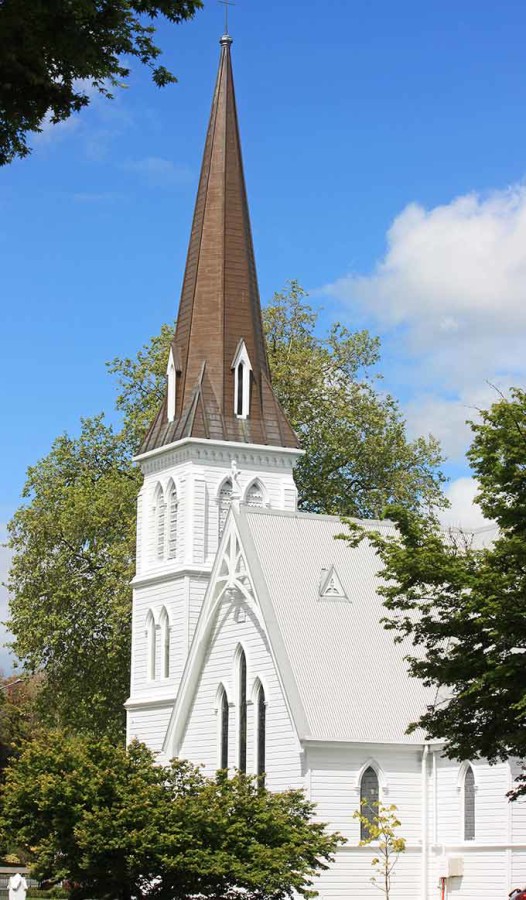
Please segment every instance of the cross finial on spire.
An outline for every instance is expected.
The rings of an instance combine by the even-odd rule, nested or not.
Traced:
[[[228,10],[229,6],[237,5],[231,0],[218,0],[218,2],[225,6],[225,27],[224,34],[221,40],[222,42],[224,38],[229,37],[228,22]]]

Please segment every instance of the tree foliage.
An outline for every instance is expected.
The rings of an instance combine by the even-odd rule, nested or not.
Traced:
[[[81,729],[121,734],[124,722],[123,704],[129,684],[131,590],[129,585],[133,574],[135,537],[134,512],[140,481],[139,474],[132,466],[125,442],[100,418],[82,420],[81,434],[76,440],[64,435],[56,439],[48,456],[29,469],[23,496],[29,501],[20,507],[10,524],[11,546],[15,551],[9,580],[12,594],[10,627],[15,636],[13,648],[28,672],[46,672],[39,703],[45,718]]]
[[[398,507],[390,512],[398,528],[398,536],[390,538],[367,532],[383,563],[382,576],[388,581],[382,591],[389,614],[385,623],[399,638],[410,637],[416,649],[409,659],[411,674],[437,688],[437,701],[426,710],[417,723],[432,738],[446,741],[447,755],[461,760],[482,757],[491,760],[526,757],[526,672],[523,659],[526,652],[526,391],[516,388],[481,414],[481,422],[471,425],[474,437],[468,456],[480,489],[476,498],[486,518],[494,520],[499,529],[494,541],[483,547],[469,534],[452,531],[445,535],[435,517],[424,517]],[[519,780],[517,793],[526,793],[525,778]]]
[[[397,816],[398,811],[396,805],[385,805],[378,801],[370,802],[366,800],[362,800],[360,808],[354,812],[353,818],[358,820],[360,824],[365,826],[368,836],[360,841],[360,846],[367,846],[374,842],[376,854],[370,862],[376,873],[370,878],[373,885],[381,890],[387,900],[391,895],[393,872],[400,855],[406,848],[406,840],[396,833],[402,825]]]
[[[135,741],[127,750],[107,739],[82,738],[51,731],[30,742],[18,760],[8,769],[2,800],[2,826],[8,840],[31,854],[33,871],[39,879],[66,880],[73,886],[73,897],[119,897],[126,900],[148,896],[154,900],[181,900],[193,897],[229,898],[243,893],[247,900],[282,900],[295,892],[308,897],[313,876],[326,867],[342,838],[326,833],[324,824],[312,821],[313,808],[300,791],[269,793],[247,776],[207,778],[190,763],[176,760],[167,765],[155,765],[153,753]]]
[[[302,508],[312,511],[362,517],[381,517],[387,504],[396,502],[414,510],[440,504],[443,478],[439,470],[442,459],[438,442],[432,437],[408,440],[402,415],[396,399],[379,391],[379,375],[374,372],[380,358],[379,340],[365,331],[352,332],[336,322],[325,336],[317,335],[318,315],[306,301],[306,294],[296,281],[290,281],[287,292],[277,293],[264,311],[264,320],[273,385],[282,405],[306,452],[295,473]]]
[[[157,63],[161,51],[154,41],[155,31],[153,21],[161,15],[174,24],[191,18],[202,5],[201,0],[4,0],[0,5],[0,165],[28,154],[27,133],[41,131],[45,116],[49,115],[51,123],[56,124],[90,104],[90,89],[111,99],[113,90],[128,78],[131,69],[123,61],[123,56],[137,60],[151,68],[155,84],[163,86],[176,80],[172,73]]]
[[[11,545],[16,553],[11,578],[11,629],[15,636],[14,649],[28,672],[45,671],[46,679],[42,694],[42,705],[57,723],[69,723],[80,729],[114,733],[123,723],[123,706],[128,690],[131,598],[130,583],[134,566],[135,500],[141,477],[130,461],[163,398],[168,350],[174,327],[166,325],[134,358],[115,359],[108,367],[119,383],[116,404],[124,423],[117,433],[100,418],[84,420],[79,438],[59,437],[46,457],[30,469],[24,492],[25,502],[11,523]],[[426,508],[440,497],[439,449],[433,439],[408,441],[396,401],[379,393],[369,370],[378,362],[379,344],[365,332],[354,334],[336,325],[325,339],[316,336],[316,316],[296,282],[292,282],[288,293],[276,295],[264,313],[273,383],[288,416],[300,435],[306,453],[297,473],[301,506],[321,512],[378,517],[389,500],[395,500],[411,509]]]

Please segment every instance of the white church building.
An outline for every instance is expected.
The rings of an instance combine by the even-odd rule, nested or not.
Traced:
[[[396,804],[407,848],[395,870],[392,896],[398,900],[498,900],[526,882],[526,804],[507,802],[514,775],[513,765],[445,759],[438,743],[426,743],[422,733],[406,734],[406,729],[432,699],[426,687],[407,675],[403,649],[379,623],[384,610],[376,592],[379,561],[365,541],[356,549],[335,538],[344,528],[337,517],[298,512],[293,468],[303,452],[272,390],[265,347],[242,162],[231,63],[231,37],[224,35],[200,178],[177,324],[167,364],[167,394],[137,456],[145,479],[138,501],[137,570],[134,580],[131,691],[127,704],[129,740],[138,737],[165,759],[180,756],[202,765],[211,776],[222,767],[261,774],[272,791],[301,786],[316,805],[318,816],[348,839],[331,867],[316,883],[322,900],[367,900],[379,894],[370,882],[373,847],[359,847],[360,827],[353,815],[363,797]]]

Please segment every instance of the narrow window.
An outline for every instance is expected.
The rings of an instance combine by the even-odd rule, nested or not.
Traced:
[[[168,548],[168,556],[170,560],[176,558],[177,542],[178,509],[178,498],[176,488],[172,485],[170,492],[169,525]]]
[[[219,538],[221,538],[224,528],[227,516],[231,505],[233,489],[232,481],[228,479],[221,488],[219,496]]]
[[[247,737],[247,679],[246,656],[242,649],[239,655],[238,670],[238,767],[241,773],[246,773]]]
[[[369,828],[367,823],[373,824],[374,820],[378,813],[379,791],[379,785],[377,773],[370,765],[363,774],[361,781],[360,793],[361,809],[361,814],[366,820],[361,822],[361,840],[368,840],[370,836]]]
[[[263,489],[261,484],[259,481],[255,481],[249,488],[247,492],[246,499],[246,504],[251,507],[263,507]]]
[[[219,708],[220,720],[220,763],[219,767],[222,771],[228,769],[229,730],[229,709],[228,698],[224,687],[221,694],[221,699]]]
[[[146,626],[146,636],[147,668],[147,678],[150,680],[154,680],[156,675],[156,631],[155,622],[151,611],[148,612]]]
[[[157,499],[156,517],[157,537],[157,557],[159,560],[163,560],[165,555],[165,514],[166,506],[163,494],[160,490]]]
[[[475,782],[473,770],[470,765],[466,770],[464,781],[464,840],[475,840]]]
[[[242,417],[244,414],[244,364],[241,360],[236,369],[237,387],[237,398],[236,415]]]
[[[263,685],[260,684],[257,694],[256,706],[257,722],[257,763],[256,770],[262,786],[264,785],[264,777],[266,766],[265,752],[266,746],[266,706],[265,695]]]
[[[160,619],[162,666],[162,677],[167,679],[170,675],[170,628],[168,616],[166,609],[163,608]]]

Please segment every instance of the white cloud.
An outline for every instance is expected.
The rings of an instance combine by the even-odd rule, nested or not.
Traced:
[[[446,491],[446,496],[450,503],[450,508],[440,511],[439,516],[441,523],[447,527],[459,527],[467,530],[490,526],[491,522],[485,519],[480,508],[474,501],[478,488],[476,480],[469,477],[461,477],[451,482]]]
[[[152,156],[137,160],[128,160],[122,163],[122,168],[132,173],[136,173],[145,180],[147,184],[153,187],[158,187],[181,186],[188,184],[192,179],[192,172],[189,167],[182,165],[176,165],[170,160],[160,157]]]
[[[525,383],[526,371],[526,186],[522,184],[484,196],[471,193],[429,210],[416,203],[409,204],[395,219],[387,234],[387,252],[370,275],[350,274],[326,286],[323,291],[365,312],[387,336],[396,336],[399,357],[407,362],[404,387],[409,394],[408,419],[414,430],[432,430],[445,440],[447,451],[457,456],[464,448],[470,433],[463,423],[475,407],[487,406],[496,396],[488,381],[505,390],[510,384]]]

